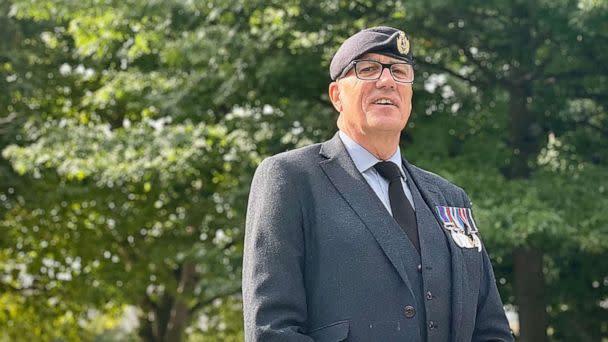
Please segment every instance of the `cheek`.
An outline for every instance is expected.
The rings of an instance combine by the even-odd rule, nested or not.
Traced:
[[[411,109],[411,105],[412,97],[413,94],[411,90],[406,90],[408,91],[404,91],[402,95],[402,101],[405,106],[405,108]]]
[[[369,105],[369,98],[368,93],[369,95],[372,91],[370,89],[362,88],[360,92],[360,95],[357,100],[360,106],[361,110],[365,112],[368,109]]]
[[[408,88],[403,89],[401,93],[402,93],[402,97],[404,100],[405,101],[411,101],[413,93],[413,92],[411,88],[412,87],[408,87]]]
[[[364,103],[362,95],[358,92],[352,92],[348,100],[349,106],[352,111],[353,109],[353,112],[358,113],[365,110],[365,108],[363,104]]]
[[[344,109],[351,111],[353,110],[357,111],[360,107],[360,95],[354,85],[348,84],[342,90],[340,94],[341,103]]]

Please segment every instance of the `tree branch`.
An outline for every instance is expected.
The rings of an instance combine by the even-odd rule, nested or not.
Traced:
[[[562,80],[580,80],[588,76],[597,76],[602,74],[597,70],[583,70],[585,71],[577,70],[572,70],[567,72],[548,74],[543,78],[547,81]]]
[[[230,288],[211,297],[212,298],[207,298],[206,300],[198,302],[197,304],[192,307],[189,311],[191,315],[195,314],[197,311],[206,306],[211,304],[211,303],[217,299],[222,298],[242,292],[241,291],[241,287],[239,284],[239,286],[232,288]]]
[[[469,61],[476,66],[484,77],[488,79],[488,81],[500,83],[504,85],[509,84],[503,79],[497,78],[495,73],[493,69],[488,68],[482,64],[480,60],[474,57],[470,51],[463,47],[470,45],[465,42],[457,35],[449,37],[444,36],[443,32],[437,30],[432,28],[426,27],[421,28],[416,30],[421,31],[434,39],[440,39],[446,46],[453,45],[461,49]]]
[[[418,64],[426,66],[426,67],[450,74],[450,75],[455,77],[466,82],[473,83],[478,83],[479,81],[471,79],[458,73],[457,72],[446,67],[442,65],[433,63],[429,63],[425,61],[419,61]]]
[[[579,125],[583,125],[589,128],[593,129],[597,131],[602,135],[606,137],[608,137],[608,128],[603,127],[592,123],[587,120],[583,119],[581,120],[573,120],[574,123]]]
[[[0,126],[3,125],[9,124],[16,119],[18,115],[14,112],[13,112],[8,115],[4,117],[0,118]]]
[[[608,102],[608,94],[602,93],[591,93],[587,91],[584,88],[580,87],[576,87],[574,88],[573,89],[573,97],[580,99],[587,99],[592,100],[602,105],[603,105]]]
[[[44,287],[36,286],[39,282],[35,279],[31,286],[27,287],[18,287],[11,284],[5,283],[4,282],[0,283],[0,293],[6,293],[11,292],[18,293],[22,295],[35,295],[40,293],[44,291]]]

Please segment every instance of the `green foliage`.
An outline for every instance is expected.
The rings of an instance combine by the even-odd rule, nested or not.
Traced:
[[[240,221],[233,207],[236,186],[240,183],[232,171],[248,159],[243,144],[236,142],[243,133],[237,130],[227,133],[225,128],[196,124],[164,125],[161,121],[134,124],[128,129],[110,130],[108,125],[50,124],[35,133],[39,138],[27,147],[12,146],[4,150],[4,156],[11,161],[16,171],[44,181],[34,183],[30,189],[31,193],[17,196],[17,203],[8,210],[1,224],[6,227],[15,246],[6,251],[33,281],[29,286],[17,280],[13,287],[35,291],[31,296],[54,294],[60,302],[79,303],[81,311],[92,305],[102,305],[110,298],[121,303],[146,295],[153,300],[167,291],[177,293],[179,284],[174,274],[185,260],[201,261],[198,269],[200,280],[191,293],[181,295],[192,306],[228,291],[237,291],[240,250],[233,242],[241,239]],[[9,271],[9,264],[2,269]]]
[[[29,298],[7,293],[3,293],[0,297],[0,305],[3,309],[0,313],[0,322],[2,322],[3,329],[0,333],[0,340],[5,341],[24,341],[28,340],[43,341],[54,341],[59,338],[61,338],[71,341],[76,341],[89,338],[91,336],[85,332],[81,332],[78,326],[77,318],[74,313],[64,307],[57,307],[53,304],[29,300]],[[48,301],[52,301],[51,297]]]
[[[242,309],[242,303],[240,297],[233,296],[222,299],[218,299],[204,309],[199,320],[199,324],[197,328],[191,327],[187,341],[192,342],[204,341],[221,342],[239,342],[244,340]]]
[[[545,252],[545,274],[553,340],[598,340],[607,336],[606,309],[598,304],[608,298],[606,259],[608,223],[601,210],[607,206],[608,142],[606,43],[608,9],[602,1],[359,1],[96,1],[11,0],[0,3],[0,207],[0,308],[0,339],[63,340],[113,339],[119,331],[103,336],[98,328],[79,329],[80,322],[97,322],[88,315],[94,308],[113,321],[126,304],[139,308],[139,338],[153,340],[149,332],[166,330],[170,310],[180,303],[187,308],[185,340],[242,340],[239,292],[243,221],[249,182],[255,166],[264,156],[329,138],[334,132],[336,115],[327,99],[328,67],[332,53],[347,36],[364,27],[386,23],[404,29],[412,38],[417,60],[414,109],[402,146],[407,159],[463,185],[473,200],[476,218],[492,257],[505,300],[514,303],[511,251],[518,246],[542,248]]]

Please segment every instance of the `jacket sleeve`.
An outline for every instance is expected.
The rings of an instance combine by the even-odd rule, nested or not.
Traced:
[[[250,192],[247,212],[243,264],[243,301],[245,341],[291,341],[314,342],[304,334],[307,315],[307,306],[303,273],[305,252],[301,198],[302,194],[297,188],[297,177],[284,161],[271,157],[261,163],[254,176]]]
[[[494,272],[484,244],[482,251],[482,260],[480,286],[477,311],[472,341],[478,342],[487,341],[514,341],[499,293],[497,287]],[[465,206],[471,207],[471,203],[465,192],[462,191],[465,202]]]

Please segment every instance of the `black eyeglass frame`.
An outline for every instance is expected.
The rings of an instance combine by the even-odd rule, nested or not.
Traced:
[[[396,82],[403,84],[413,84],[414,78],[410,81],[400,81],[396,79],[393,73],[392,66],[401,64],[410,65],[413,72],[413,64],[404,62],[390,63],[382,63],[378,61],[369,59],[357,59],[348,64],[342,73],[337,79],[344,78],[351,69],[355,69],[355,75],[358,79],[366,81],[378,80],[381,76],[385,68],[388,68],[392,78]],[[382,69],[377,78],[369,79],[371,78],[362,78],[357,74],[356,64],[360,62],[373,62],[381,65]]]

